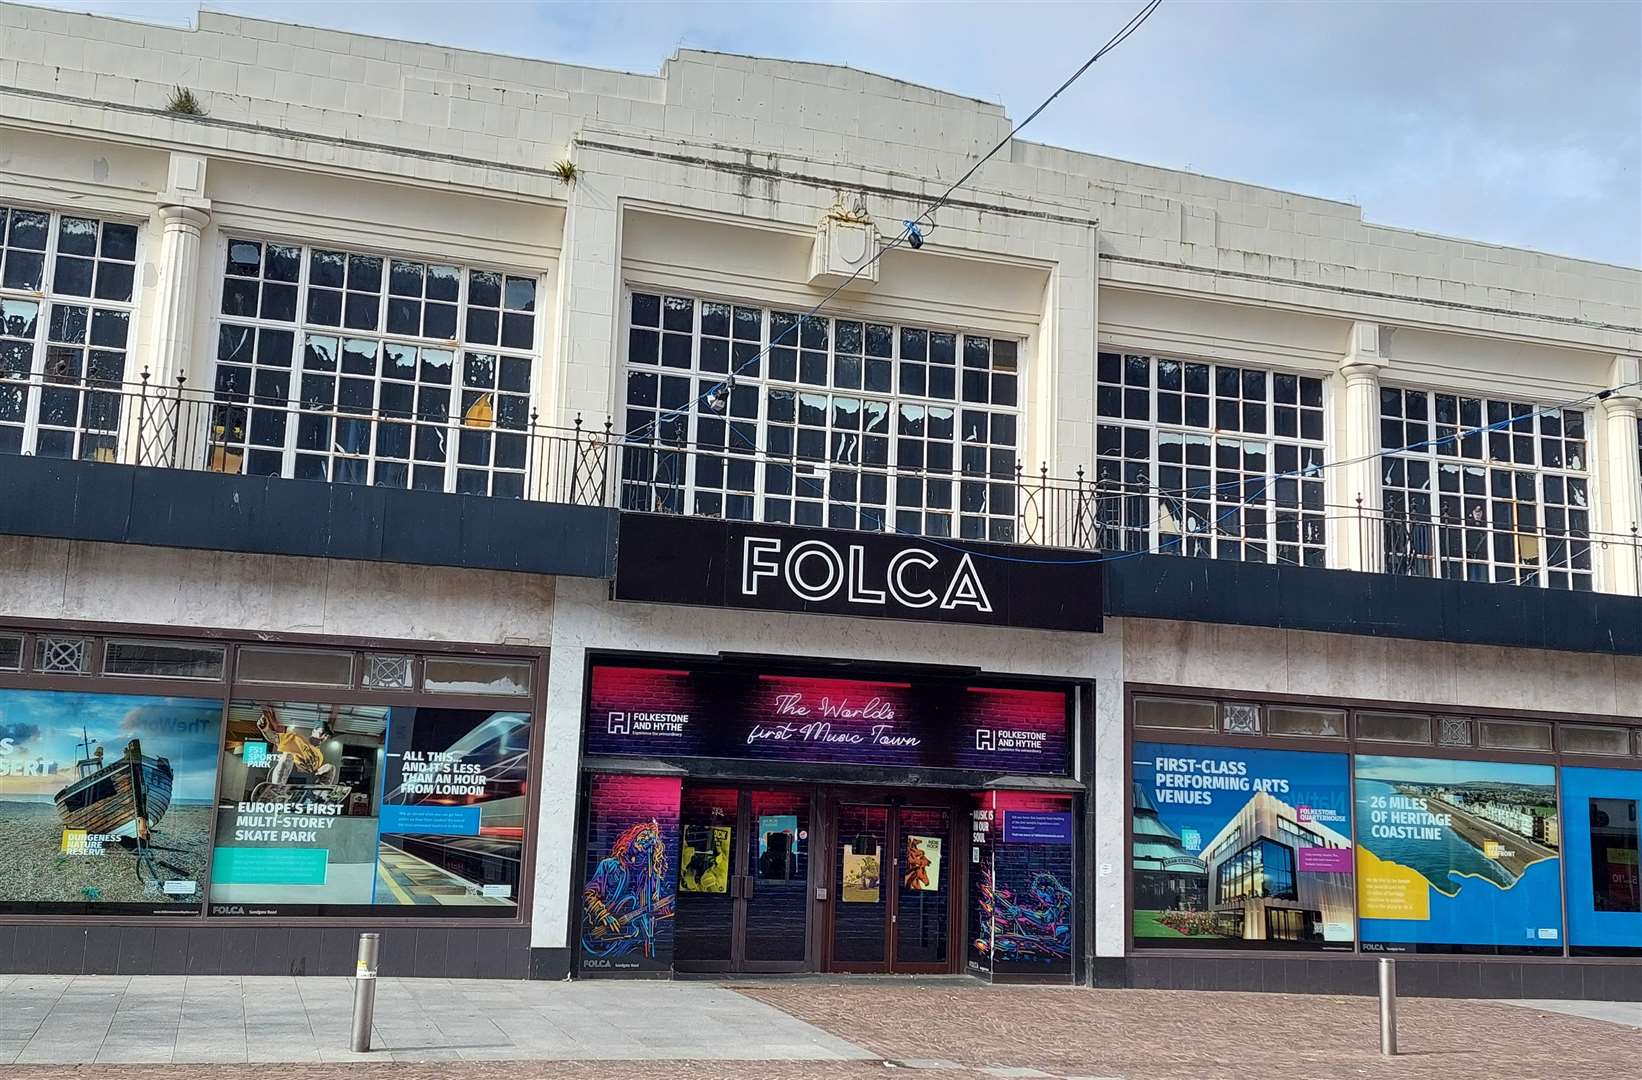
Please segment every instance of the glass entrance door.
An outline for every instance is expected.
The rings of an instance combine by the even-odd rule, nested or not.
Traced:
[[[834,806],[831,924],[829,969],[847,972],[939,973],[951,970],[955,870],[951,839],[953,811],[942,807],[908,807],[883,804],[838,802]]]
[[[675,923],[675,967],[682,971],[725,972],[776,972],[809,970],[809,887],[811,794],[807,791],[685,786],[680,809],[681,843]]]

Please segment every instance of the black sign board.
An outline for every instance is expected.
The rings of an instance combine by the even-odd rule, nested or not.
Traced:
[[[1096,553],[856,531],[816,529],[682,516],[622,513],[619,528],[614,598],[620,600],[1099,633],[1103,601],[1101,567]]]

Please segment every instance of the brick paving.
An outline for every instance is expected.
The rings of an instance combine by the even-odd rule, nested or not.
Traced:
[[[965,1080],[1098,1077],[1125,1080],[1230,1080],[1253,1076],[1324,1080],[1356,1077],[1419,1080],[1602,1080],[1631,1075],[1642,1057],[1642,1031],[1610,1023],[1493,1003],[1405,998],[1400,1004],[1402,1056],[1388,1062],[1377,1055],[1377,1024],[1373,999],[1265,994],[988,987],[970,983],[804,982],[733,983],[735,990],[874,1052],[882,1061],[604,1061],[279,1064],[278,1080],[562,1080],[862,1080],[897,1075],[913,1080]],[[6,1080],[269,1080],[269,1066],[223,1065],[119,1066],[0,1066]]]
[[[1618,1076],[1642,1076],[1642,1032],[1610,1023],[1483,1002],[1409,998],[1399,1001],[1399,1057],[1389,1061],[1378,1055],[1378,1017],[1373,998],[1202,992],[920,985],[760,984],[734,988],[888,1058],[947,1058],[973,1069],[999,1066],[1032,1069],[1057,1077],[1120,1077],[1124,1080],[1213,1080],[1248,1077],[1315,1078],[1373,1077],[1443,1080],[1496,1080],[1503,1077],[1555,1080],[1610,1080]]]

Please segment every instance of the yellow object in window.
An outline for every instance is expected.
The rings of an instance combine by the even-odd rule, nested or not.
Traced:
[[[494,412],[493,395],[485,392],[466,409],[463,422],[466,427],[488,428],[494,425]]]

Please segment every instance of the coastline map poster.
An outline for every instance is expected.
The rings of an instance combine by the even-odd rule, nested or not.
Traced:
[[[48,914],[188,914],[197,912],[203,899],[217,763],[216,744],[222,713],[222,700],[26,690],[0,690],[0,834],[5,837],[6,857],[0,860],[0,911]]]
[[[1360,931],[1365,952],[1438,952],[1561,953],[1560,831],[1554,766],[1547,765],[1359,755],[1356,760],[1357,855]]]
[[[1133,756],[1133,931],[1137,946],[1351,949],[1353,942],[1353,870],[1348,759],[1345,754],[1138,743]]]

